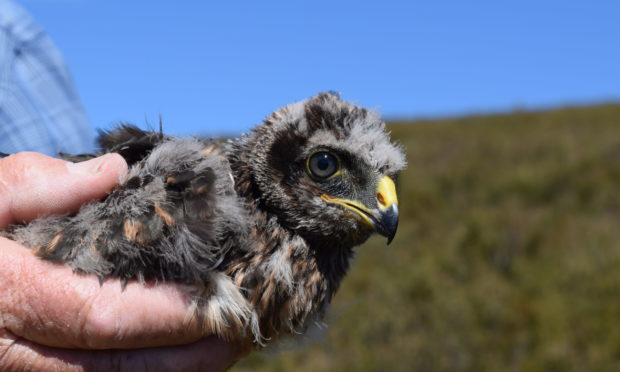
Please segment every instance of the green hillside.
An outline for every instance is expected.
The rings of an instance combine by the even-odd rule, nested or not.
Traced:
[[[542,112],[472,117],[449,120],[391,124],[392,134],[406,149],[410,166],[400,179],[401,225],[393,245],[385,246],[384,239],[375,238],[359,249],[353,268],[336,297],[325,334],[313,344],[278,353],[260,353],[240,362],[232,371],[620,371],[620,104]]]

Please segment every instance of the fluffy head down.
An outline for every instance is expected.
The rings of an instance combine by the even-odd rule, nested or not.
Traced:
[[[324,145],[342,149],[356,155],[369,166],[381,173],[390,174],[395,174],[406,166],[406,160],[401,147],[392,143],[386,129],[385,124],[377,113],[342,100],[337,94],[329,92],[320,94],[312,98],[288,105],[275,112],[266,120],[266,124],[273,127],[281,141],[287,140],[286,132],[295,137],[307,138],[307,145]]]
[[[250,175],[236,174],[240,178],[249,177],[249,181],[259,189],[255,191],[264,207],[277,215],[280,223],[310,240],[318,239],[330,245],[352,246],[360,244],[368,238],[372,231],[368,226],[352,216],[342,206],[326,202],[322,195],[357,200],[369,208],[377,208],[376,191],[378,183],[383,175],[392,178],[407,165],[402,149],[390,141],[385,125],[376,113],[344,101],[335,93],[322,93],[312,98],[289,105],[275,112],[251,133],[233,144],[233,151],[240,162],[248,166],[235,169]],[[317,151],[324,151],[334,154],[342,167],[336,176],[326,180],[319,180],[307,171],[307,163],[310,156]]]

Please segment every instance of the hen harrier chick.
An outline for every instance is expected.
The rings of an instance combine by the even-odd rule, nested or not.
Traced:
[[[95,274],[101,278],[119,277],[124,281],[158,279],[189,284],[195,291],[198,313],[208,331],[226,339],[254,342],[257,346],[282,336],[304,332],[310,323],[321,318],[347,270],[354,247],[366,241],[374,231],[386,236],[389,244],[395,234],[398,222],[397,198],[393,180],[405,164],[403,152],[391,142],[385,131],[385,125],[376,114],[343,101],[335,94],[325,93],[280,109],[249,134],[224,144],[211,139],[177,138],[126,126],[101,135],[99,142],[104,152],[119,152],[131,166],[127,178],[102,201],[86,205],[76,215],[39,219],[25,226],[15,226],[8,233],[14,239],[32,248],[38,256],[54,262],[67,264],[78,272]]]

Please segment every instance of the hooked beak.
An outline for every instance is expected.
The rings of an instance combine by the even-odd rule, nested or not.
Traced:
[[[391,243],[397,231],[399,212],[395,185],[391,178],[384,176],[379,183],[376,194],[378,208],[368,208],[360,202],[337,198],[333,198],[325,194],[321,195],[322,199],[328,202],[340,205],[354,212],[354,216],[375,229],[376,232],[388,238],[387,245]]]
[[[398,225],[399,219],[399,214],[397,204],[392,204],[391,206],[380,212],[380,214],[377,219],[378,222],[375,226],[376,231],[380,234],[388,238],[387,244],[389,245],[395,237]]]

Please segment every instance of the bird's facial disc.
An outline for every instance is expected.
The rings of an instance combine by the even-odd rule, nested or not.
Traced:
[[[398,225],[398,204],[395,186],[391,178],[387,176],[382,177],[376,190],[377,208],[370,208],[359,201],[333,197],[322,193],[321,198],[329,203],[337,204],[352,212],[354,217],[371,227],[380,234],[388,238],[388,244],[390,244],[396,233]]]
[[[329,149],[321,148],[310,152],[306,160],[307,173],[321,186],[323,191],[319,196],[328,203],[335,204],[345,208],[347,215],[353,217],[382,235],[387,236],[389,245],[395,235],[398,224],[398,203],[395,185],[391,178],[375,172],[355,161],[347,161],[347,154],[339,154]]]

